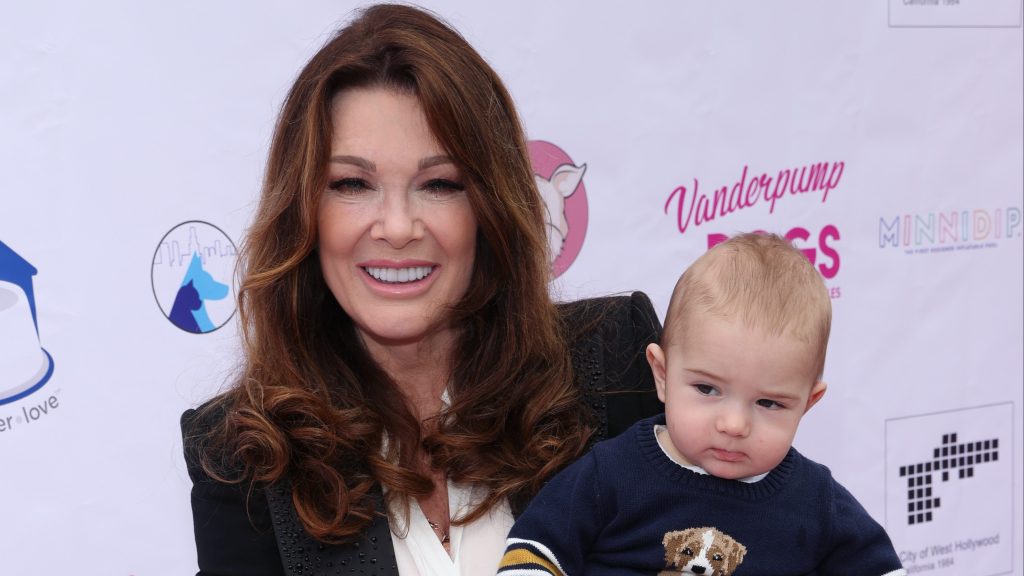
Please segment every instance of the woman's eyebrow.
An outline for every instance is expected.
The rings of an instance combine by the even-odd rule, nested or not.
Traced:
[[[330,162],[334,163],[347,164],[353,165],[363,169],[369,172],[376,172],[376,166],[373,162],[361,157],[349,155],[335,155],[330,157]]]
[[[427,157],[420,160],[419,165],[419,169],[422,170],[442,164],[453,163],[452,159],[446,155],[437,155],[435,156]]]
[[[330,157],[330,162],[353,165],[370,172],[376,172],[376,166],[374,162],[361,157],[350,155],[335,155]],[[435,166],[444,164],[453,163],[452,159],[446,155],[438,155],[427,157],[420,160],[417,167],[422,170]]]

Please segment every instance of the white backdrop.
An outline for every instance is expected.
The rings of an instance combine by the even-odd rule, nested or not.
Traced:
[[[553,290],[563,299],[641,289],[650,294],[663,315],[675,277],[718,236],[756,228],[790,234],[819,267],[833,295],[835,321],[826,374],[830,393],[805,419],[796,446],[827,465],[887,529],[912,573],[1022,575],[1022,412],[1024,384],[1024,221],[1024,48],[1020,0],[921,0],[607,3],[525,1],[497,4],[453,0],[428,4],[462,31],[506,81],[518,104],[534,147],[586,168],[582,182],[564,202],[569,227]],[[0,22],[0,369],[0,574],[179,575],[195,571],[187,477],[180,453],[178,415],[223,387],[238,360],[229,267],[250,218],[277,109],[298,69],[357,4],[346,2],[178,2],[161,4],[100,0],[87,3],[43,1],[8,6]],[[197,335],[178,328],[167,317],[194,251],[214,281],[204,307],[212,330]],[[948,461],[950,449],[974,462]]]

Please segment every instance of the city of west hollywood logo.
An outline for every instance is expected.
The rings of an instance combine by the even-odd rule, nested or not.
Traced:
[[[907,523],[911,525],[931,522],[941,506],[941,499],[936,490],[940,482],[936,478],[945,483],[951,481],[951,474],[961,480],[974,477],[975,467],[999,461],[999,438],[962,442],[958,442],[958,433],[943,434],[941,445],[934,448],[932,458],[899,467],[899,476],[907,479]]]
[[[1015,401],[1006,401],[987,405],[955,408],[936,412],[887,418],[885,424],[885,527],[906,569],[911,573],[926,571],[949,576],[964,574],[992,575],[1011,573],[1015,540],[1013,502],[1016,497],[1013,458]]]
[[[178,224],[165,234],[158,244],[151,266],[151,279],[154,296],[161,311],[172,324],[184,331],[199,334],[214,331],[228,322],[235,312],[234,287],[232,281],[237,252],[235,244],[221,229],[207,222],[194,220]]]

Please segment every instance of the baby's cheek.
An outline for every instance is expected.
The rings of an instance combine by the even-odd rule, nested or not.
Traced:
[[[762,438],[761,447],[764,454],[769,455],[774,460],[781,460],[788,451],[792,443],[793,435],[787,430],[773,430],[771,434],[767,434]]]

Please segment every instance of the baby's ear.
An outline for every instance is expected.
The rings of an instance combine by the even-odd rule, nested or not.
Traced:
[[[656,385],[657,393],[660,401],[665,402],[666,369],[665,354],[663,349],[656,343],[650,343],[646,349],[646,357],[651,369]]]
[[[805,413],[823,397],[827,389],[827,385],[823,380],[818,380],[813,386],[805,407],[804,412]]]

